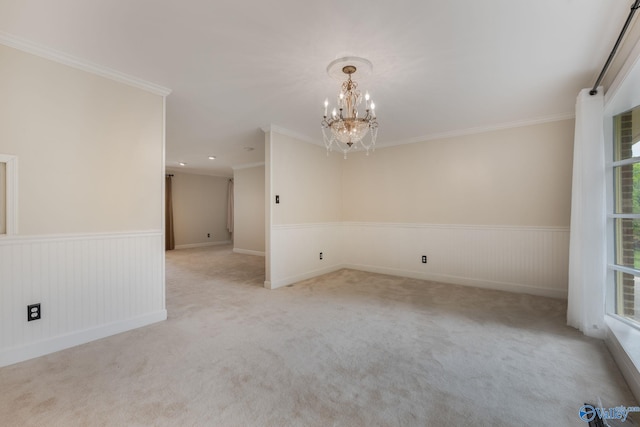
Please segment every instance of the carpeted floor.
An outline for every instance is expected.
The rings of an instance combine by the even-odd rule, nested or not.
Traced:
[[[167,253],[167,299],[168,321],[0,369],[0,425],[7,426],[380,426],[587,426],[577,417],[581,403],[601,397],[605,406],[637,405],[602,341],[587,338],[565,324],[565,301],[421,281],[348,270],[344,270],[273,291],[263,289],[264,258],[233,253],[228,246],[175,251]]]

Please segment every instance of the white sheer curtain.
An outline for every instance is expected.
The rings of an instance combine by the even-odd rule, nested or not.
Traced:
[[[568,300],[567,321],[569,325],[577,328],[587,335],[597,337],[604,337],[606,261],[606,223],[605,158],[603,124],[604,105],[603,90],[599,87],[598,94],[591,96],[588,89],[583,89],[577,97],[576,108],[571,215]]]

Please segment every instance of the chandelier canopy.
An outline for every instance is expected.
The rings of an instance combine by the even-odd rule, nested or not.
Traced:
[[[322,122],[322,128],[324,143],[328,153],[334,148],[343,152],[345,160],[348,152],[359,147],[365,150],[368,156],[370,150],[374,150],[377,135],[378,125],[375,112],[375,104],[367,91],[363,97],[361,92],[358,88],[358,83],[352,79],[352,75],[358,71],[358,66],[365,70],[371,71],[371,63],[363,58],[348,57],[333,61],[327,68],[327,72],[334,77],[339,76],[340,71],[348,77],[342,84],[341,90],[337,97],[337,108],[333,107],[330,118],[327,114],[329,107],[329,99],[324,100],[324,116]],[[358,111],[358,107],[362,104],[363,98],[365,102],[364,115]],[[368,133],[369,138],[364,140]]]

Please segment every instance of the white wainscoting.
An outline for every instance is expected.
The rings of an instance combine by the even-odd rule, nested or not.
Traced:
[[[265,252],[261,251],[250,250],[238,248],[233,248],[233,252],[235,253],[242,254],[265,257]]]
[[[342,223],[275,225],[271,227],[271,281],[265,282],[265,287],[272,289],[284,286],[303,280],[340,269],[343,263],[342,244]],[[319,259],[319,252],[323,252],[323,260]]]
[[[147,232],[54,236],[8,237],[0,238],[0,366],[4,366],[166,319],[164,275],[164,244],[162,231],[156,230]],[[41,303],[42,319],[27,322],[27,304]]]
[[[207,242],[190,244],[176,245],[175,248],[176,250],[185,249],[214,246],[225,245],[230,244],[233,242],[230,240],[227,240],[223,241]]]
[[[567,298],[569,228],[561,228],[441,225],[421,224],[361,223],[344,223],[344,237],[345,267],[362,270],[443,282],[560,298]],[[421,255],[427,255],[427,265],[421,262]]]
[[[275,288],[343,268],[348,268],[414,278],[567,299],[569,231],[568,227],[531,227],[369,223],[344,222],[346,223],[279,225],[272,227],[272,261],[271,282],[264,283],[267,288]],[[421,255],[427,255],[427,265],[421,262]],[[320,262],[318,253],[323,251],[325,259]]]

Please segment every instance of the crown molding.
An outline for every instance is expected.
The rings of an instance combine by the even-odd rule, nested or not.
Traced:
[[[272,124],[268,126],[261,128],[265,133],[274,132],[300,140],[311,144],[323,146],[320,140],[316,140],[305,135],[282,127],[278,126]]]
[[[389,147],[450,138],[484,133],[494,131],[535,125],[572,119],[575,119],[575,113],[571,112],[528,119],[485,126],[463,129],[439,133],[429,134],[408,139],[376,144],[376,149],[383,149]],[[322,146],[320,141],[287,129],[273,125],[261,128],[265,133],[273,131],[283,135],[292,137],[303,141],[309,143]],[[364,151],[363,149],[355,149],[351,152]]]
[[[265,162],[253,162],[255,163],[250,163],[238,165],[236,166],[232,166],[232,170],[239,170],[252,168],[262,166],[266,165],[265,164]]]
[[[380,149],[395,146],[436,140],[447,139],[457,137],[484,133],[494,131],[522,127],[572,119],[575,119],[575,112],[555,115],[545,116],[537,118],[522,120],[472,128],[451,131],[426,135],[398,141],[381,144],[376,144],[376,149]]]
[[[0,44],[13,48],[87,72],[122,83],[165,97],[172,93],[170,89],[118,71],[110,68],[93,63],[51,48],[47,46],[41,45],[19,37],[0,31]]]

